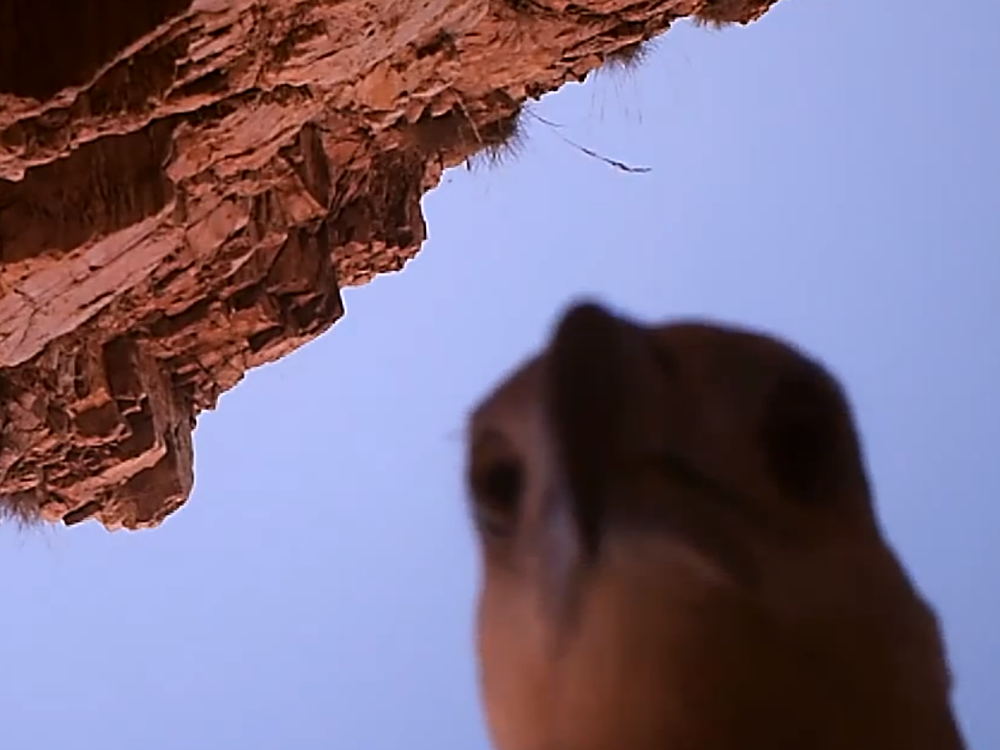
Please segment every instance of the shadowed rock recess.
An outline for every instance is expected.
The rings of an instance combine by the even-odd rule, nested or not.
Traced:
[[[343,313],[340,290],[402,268],[426,238],[420,196],[439,182],[443,170],[510,136],[523,103],[630,52],[686,15],[711,23],[750,23],[776,0],[163,0],[6,0],[0,4],[0,510],[8,517],[75,523],[93,517],[109,529],[154,527],[186,501],[193,484],[192,433],[198,413],[209,408],[251,368],[280,358],[328,329]]]

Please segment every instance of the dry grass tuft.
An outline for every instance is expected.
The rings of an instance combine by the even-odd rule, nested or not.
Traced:
[[[712,18],[708,18],[699,15],[691,16],[691,20],[694,26],[701,28],[706,28],[715,31],[717,31],[732,25],[735,22],[721,20]]]
[[[467,169],[474,170],[485,168],[493,168],[504,165],[516,159],[524,152],[527,142],[527,128],[525,122],[526,109],[522,106],[507,116],[478,127],[478,140],[483,146],[466,160]]]
[[[707,0],[701,8],[697,10],[692,18],[694,25],[718,29],[734,24],[744,24],[757,19],[775,0]]]
[[[33,493],[19,493],[15,495],[0,495],[0,525],[13,524],[22,529],[38,526],[41,522],[41,518],[38,503]]]
[[[597,71],[613,74],[625,75],[633,73],[649,60],[656,48],[656,41],[652,38],[631,43],[605,54],[603,64]]]

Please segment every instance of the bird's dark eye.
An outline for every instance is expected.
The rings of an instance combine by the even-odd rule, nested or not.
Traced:
[[[525,482],[525,472],[523,464],[506,439],[494,432],[481,437],[474,445],[469,479],[473,503],[473,512],[478,526],[485,532],[495,536],[508,536],[514,534],[521,511]]]
[[[769,399],[763,427],[763,438],[772,475],[783,492],[804,502],[816,502],[824,493],[824,486],[838,479],[831,473],[836,473],[842,440],[841,417],[843,406],[839,392],[828,376],[818,369],[805,367],[800,370],[787,374],[776,384]]]

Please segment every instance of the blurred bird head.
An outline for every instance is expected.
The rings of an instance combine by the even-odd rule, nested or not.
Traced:
[[[950,682],[936,617],[911,583],[879,528],[852,412],[839,383],[827,369],[792,346],[762,333],[714,323],[687,321],[658,326],[643,326],[586,301],[572,306],[559,321],[546,348],[512,374],[474,410],[468,429],[467,482],[484,567],[478,613],[479,671],[487,721],[498,750],[665,750],[961,748],[949,701]]]

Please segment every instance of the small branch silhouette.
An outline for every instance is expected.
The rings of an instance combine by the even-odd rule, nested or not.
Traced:
[[[598,153],[591,149],[581,145],[568,138],[558,131],[562,126],[552,122],[538,115],[530,110],[526,110],[526,114],[551,128],[556,136],[569,145],[577,150],[610,166],[623,172],[635,174],[652,172],[652,167],[644,166],[631,166],[621,161],[610,158]]]

